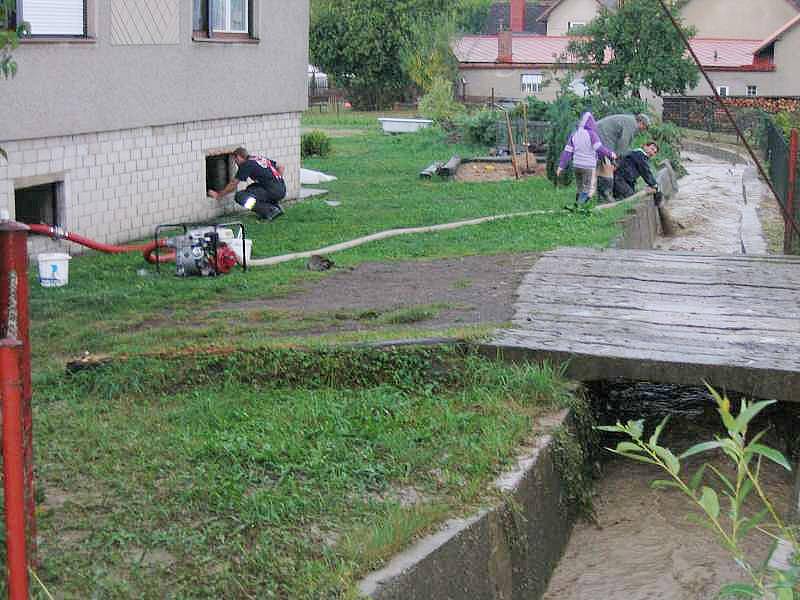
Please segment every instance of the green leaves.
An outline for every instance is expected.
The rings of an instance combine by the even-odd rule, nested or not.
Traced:
[[[761,443],[766,430],[750,436],[747,431],[753,421],[772,401],[749,402],[742,400],[738,414],[733,414],[731,400],[708,386],[727,434],[714,440],[697,443],[676,457],[669,449],[658,443],[666,422],[665,418],[645,443],[643,437],[643,422],[636,421],[597,428],[605,431],[627,435],[630,439],[620,442],[612,452],[635,460],[658,465],[673,478],[653,480],[653,489],[679,489],[703,511],[687,514],[689,520],[711,531],[736,562],[749,576],[750,582],[725,585],[720,592],[720,597],[775,598],[779,600],[794,600],[795,591],[800,583],[800,564],[776,567],[770,559],[769,566],[757,567],[748,557],[742,543],[748,536],[757,532],[789,544],[788,553],[800,558],[800,549],[795,531],[785,525],[765,493],[760,479],[762,459],[766,459],[788,470],[790,466],[783,453]],[[710,462],[702,464],[687,483],[680,477],[681,461],[706,452],[717,451],[717,464]],[[720,458],[728,459],[733,475],[718,462]],[[727,513],[721,514],[720,495],[726,500]],[[714,477],[705,478],[710,471]]]
[[[628,0],[614,11],[605,10],[583,29],[583,37],[577,38],[570,43],[568,52],[577,56],[581,65],[585,67],[585,79],[593,87],[607,90],[614,94],[621,95],[637,94],[641,87],[652,89],[659,95],[665,92],[683,93],[686,89],[695,85],[698,79],[698,70],[692,59],[687,56],[683,41],[657,2],[650,0]],[[691,28],[683,28],[684,33],[690,38],[694,33]],[[679,11],[673,7],[673,14],[680,20]],[[606,61],[607,49],[612,51],[610,60]],[[602,69],[591,67],[604,64]]]
[[[718,496],[714,490],[707,486],[703,486],[701,497],[698,502],[703,508],[713,519],[717,519],[719,517],[720,509]]]
[[[792,470],[788,462],[781,452],[761,444],[752,444],[747,448],[754,453],[766,458],[790,471]]]

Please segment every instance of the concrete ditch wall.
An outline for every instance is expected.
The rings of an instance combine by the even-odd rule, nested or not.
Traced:
[[[612,245],[612,247],[622,249],[650,249],[654,247],[656,238],[662,233],[658,209],[655,205],[652,194],[640,190],[633,198],[635,203],[624,218],[619,222],[622,232]],[[663,196],[662,202],[666,204],[678,191],[677,177],[669,162],[665,161],[657,171],[656,178]]]
[[[565,504],[565,496],[561,481],[554,464],[554,438],[547,432],[536,438],[535,445],[519,459],[515,468],[498,478],[494,485],[509,499],[467,518],[449,520],[440,531],[421,540],[389,562],[384,568],[369,575],[358,585],[362,594],[374,600],[532,600],[544,594],[550,576],[565,548],[572,528],[572,520]],[[552,431],[568,422],[567,410],[541,420],[540,425],[545,431]]]

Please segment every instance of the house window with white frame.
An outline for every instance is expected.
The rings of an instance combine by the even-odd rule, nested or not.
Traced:
[[[193,19],[193,29],[196,35],[203,35],[224,37],[252,37],[252,0],[194,0]]]
[[[758,96],[758,89],[756,85],[749,85],[747,86],[746,95],[749,97],[754,97]]]
[[[521,77],[521,91],[526,94],[534,94],[542,92],[543,74],[523,74]]]
[[[26,22],[30,29],[30,37],[87,37],[87,0],[17,0],[15,9],[10,16],[10,25],[16,27],[19,23]]]
[[[717,93],[722,97],[728,97],[730,94],[730,90],[729,86],[725,85],[722,85],[717,87]]]

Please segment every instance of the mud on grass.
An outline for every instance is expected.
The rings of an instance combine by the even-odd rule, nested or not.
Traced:
[[[228,598],[348,598],[360,576],[447,516],[461,512],[486,498],[488,484],[530,436],[536,416],[572,402],[571,388],[550,368],[504,366],[456,349],[361,350],[268,350],[195,357],[138,358],[40,382],[35,400],[38,474],[43,501],[39,507],[41,578],[57,597]]]

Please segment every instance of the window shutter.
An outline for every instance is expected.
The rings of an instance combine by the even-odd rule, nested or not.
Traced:
[[[81,36],[85,35],[85,13],[84,0],[25,0],[21,1],[22,9],[21,18],[30,24],[32,35],[50,35]]]

